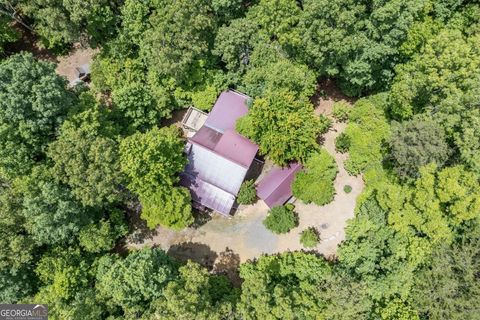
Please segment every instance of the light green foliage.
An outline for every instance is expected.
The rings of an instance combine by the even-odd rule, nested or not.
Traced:
[[[31,175],[25,177],[18,182],[18,189],[21,193],[23,197],[22,204],[22,213],[25,218],[25,227],[35,241],[39,245],[60,245],[73,243],[77,234],[82,227],[92,222],[92,218],[96,216],[96,212],[92,209],[82,207],[74,198],[69,189],[55,181],[44,167],[37,167]]]
[[[278,165],[285,165],[292,161],[305,161],[308,157],[310,153],[318,149],[318,145],[316,141],[321,129],[319,120],[313,113],[313,109],[311,105],[307,100],[296,98],[294,93],[286,91],[267,91],[263,97],[255,99],[248,115],[237,122],[237,129],[239,133],[247,137],[259,145],[260,153],[266,155]]]
[[[240,275],[243,280],[241,297],[238,307],[240,315],[246,319],[292,319],[301,318],[310,319],[318,317],[325,305],[321,300],[315,299],[319,290],[317,285],[331,273],[331,268],[324,260],[313,255],[297,252],[289,252],[274,256],[263,256],[256,261],[240,265]]]
[[[383,108],[385,97],[382,93],[366,99],[359,100],[354,106],[350,113],[350,118],[348,126],[345,130],[345,135],[350,139],[349,152],[349,156],[345,164],[346,170],[351,174],[357,175],[368,168],[376,166],[383,160],[385,152],[383,145],[390,135],[390,128],[384,113]]]
[[[48,1],[44,0],[20,0],[19,7],[23,13],[33,18],[35,31],[39,34],[44,45],[49,48],[60,48],[80,40],[80,38],[85,34],[93,45],[97,44],[113,36],[114,26],[116,22],[115,15],[111,6],[114,2],[106,0],[90,0],[86,1],[78,0],[67,0],[63,1],[59,0]]]
[[[175,175],[182,171],[187,162],[183,152],[184,144],[176,127],[167,127],[159,128],[156,127],[144,133],[138,132],[122,140],[120,144],[120,158],[121,168],[129,180],[129,188],[138,194],[143,195],[147,195],[155,193],[160,188],[170,188],[179,180]]]
[[[109,220],[102,219],[96,224],[90,224],[82,229],[79,234],[79,244],[88,252],[97,253],[110,250],[114,248],[117,239],[128,234],[128,227],[123,218],[123,212],[118,210],[114,210],[109,213]]]
[[[247,205],[252,204],[257,200],[257,196],[255,186],[255,181],[253,180],[246,180],[241,186],[241,187],[237,196],[237,201],[239,204],[243,204]]]
[[[390,186],[381,192],[377,197],[383,206],[390,209],[389,223],[400,233],[411,236],[419,233],[423,235],[423,240],[427,240],[432,245],[440,243],[452,243],[456,228],[479,217],[480,207],[480,189],[477,177],[460,166],[450,167],[439,171],[433,164],[420,169],[420,178],[416,180],[414,187],[404,186]]]
[[[477,298],[480,294],[480,283],[478,280],[478,272],[480,269],[480,229],[477,223],[473,228],[467,229],[457,244],[450,246],[444,245],[436,249],[432,257],[432,261],[417,274],[413,293],[413,300],[421,315],[424,316],[428,315],[430,319],[450,319],[454,320],[467,319],[475,319],[477,315],[477,311],[480,306]]]
[[[96,206],[102,206],[118,199],[119,185],[122,180],[118,158],[118,144],[115,139],[113,124],[104,112],[98,108],[94,107],[75,116],[64,123],[61,128],[57,140],[50,144],[47,154],[54,162],[53,173],[58,180],[70,186],[75,197],[85,205]]]
[[[10,20],[0,15],[0,54],[3,54],[4,50],[4,45],[10,42],[12,42],[16,41],[19,37],[20,36],[18,32],[12,28],[10,24]]]
[[[96,277],[96,287],[100,296],[107,300],[110,305],[114,306],[118,306],[127,311],[143,312],[151,301],[158,298],[162,295],[162,291],[170,280],[174,279],[176,272],[176,266],[166,254],[161,249],[155,249],[148,248],[141,250],[132,252],[124,259],[114,255],[107,255],[102,257],[98,262],[98,267]]]
[[[304,166],[304,170],[297,173],[292,186],[292,191],[294,196],[307,203],[313,202],[317,205],[324,205],[332,201],[334,197],[335,191],[333,183],[338,171],[334,158],[324,149],[321,149],[320,152],[311,155],[308,159]]]
[[[152,309],[151,314],[144,319],[153,320],[167,319],[172,320],[186,318],[203,320],[218,320],[227,318],[233,315],[233,311],[232,298],[234,298],[234,292],[229,284],[227,279],[222,276],[210,276],[207,270],[196,263],[188,260],[187,264],[179,269],[179,277],[175,280],[168,283],[160,298],[152,303]],[[221,287],[219,283],[223,284]]]
[[[55,67],[52,63],[36,61],[31,54],[24,53],[15,55],[0,63],[0,175],[9,178],[28,173],[35,162],[44,158],[45,147],[54,137],[58,126],[63,122],[68,109],[74,105],[74,96],[66,89],[67,81],[55,74]]]
[[[264,92],[284,89],[296,94],[299,99],[307,99],[313,95],[316,85],[316,79],[315,74],[304,65],[292,62],[285,58],[276,62],[264,63],[258,66],[249,69],[245,75],[243,81],[246,93],[253,97],[257,97],[262,96]]]
[[[344,153],[348,151],[350,147],[351,141],[350,137],[343,132],[335,138],[335,150],[338,152]]]
[[[340,122],[345,122],[348,120],[351,107],[347,102],[343,101],[338,101],[340,102],[335,102],[333,108],[333,112],[332,114],[335,119]]]
[[[153,193],[146,195],[141,195],[140,200],[142,207],[141,217],[146,221],[147,225],[150,229],[154,229],[158,224],[177,230],[183,229],[193,223],[194,219],[192,215],[191,200],[190,190],[182,187],[167,188],[163,187]]]
[[[193,222],[193,218],[191,214],[190,195],[187,189],[175,186],[178,180],[177,174],[183,170],[187,162],[183,151],[184,145],[177,128],[173,127],[154,128],[144,133],[137,132],[121,141],[120,148],[120,161],[122,170],[129,179],[129,188],[138,194],[143,207],[141,216],[147,221],[148,227],[153,229],[159,224],[178,229],[184,228]]]
[[[207,85],[204,90],[193,92],[191,97],[193,105],[198,108],[202,110],[208,111],[211,109],[215,102],[219,93],[215,87],[211,85]]]
[[[302,231],[300,238],[300,243],[306,248],[312,248],[316,247],[320,240],[320,238],[317,231],[313,226]]]
[[[406,38],[408,31],[412,24],[420,18],[425,1],[410,0],[402,1],[385,1],[373,3],[365,1],[341,0],[337,1],[323,0],[305,0],[303,4],[303,14],[300,21],[303,36],[302,40],[305,54],[305,62],[316,69],[320,75],[333,76],[337,78],[344,92],[350,95],[359,95],[370,90],[383,90],[394,76],[393,67],[400,59],[399,47]]]
[[[53,252],[43,255],[37,266],[35,271],[43,285],[36,299],[40,300],[43,299],[47,303],[57,300],[62,300],[67,301],[73,298],[78,291],[87,286],[94,271],[90,269],[90,262],[83,257],[79,250],[69,249],[65,251],[58,249]]]
[[[458,147],[460,152],[460,158],[470,169],[480,175],[480,152],[477,151],[480,150],[480,112],[478,109],[471,112],[462,120],[460,130],[454,134],[455,139],[455,143]]]
[[[298,219],[297,215],[292,208],[285,206],[276,206],[271,209],[262,223],[266,226],[265,227],[275,233],[280,234],[286,233],[298,225]]]
[[[400,178],[414,177],[418,177],[419,173],[419,168],[429,163],[433,163],[440,167],[448,161],[451,150],[447,143],[445,133],[442,127],[436,121],[423,117],[416,117],[411,120],[398,124],[393,125],[389,145],[391,150],[390,153],[393,163],[394,169]]]
[[[444,99],[450,96],[454,96],[476,87],[478,81],[472,80],[480,75],[480,56],[478,44],[480,40],[479,35],[466,38],[460,31],[452,29],[445,29],[432,39],[427,42],[423,52],[414,56],[410,62],[397,66],[397,74],[390,93],[390,108],[394,116],[402,119],[411,117],[415,113],[423,112],[427,108],[435,108]]]

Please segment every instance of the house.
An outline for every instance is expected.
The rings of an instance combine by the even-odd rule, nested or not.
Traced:
[[[235,203],[236,196],[254,160],[258,150],[258,146],[236,132],[235,127],[237,120],[247,114],[248,110],[247,103],[249,97],[236,91],[229,90],[221,93],[203,124],[188,141],[185,150],[189,162],[181,176],[180,184],[190,189],[194,204],[198,207],[205,207],[226,215],[230,214]]]

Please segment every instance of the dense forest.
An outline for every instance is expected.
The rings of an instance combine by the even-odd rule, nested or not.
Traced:
[[[0,0],[0,303],[47,303],[51,319],[462,319],[480,319],[480,2],[473,0],[135,0]],[[351,175],[363,175],[365,189],[358,199],[355,217],[347,223],[346,237],[333,261],[311,252],[292,252],[262,257],[239,266],[240,282],[234,283],[223,273],[209,270],[195,262],[178,262],[157,247],[125,252],[118,250],[118,244],[130,231],[126,212],[141,205],[141,216],[150,228],[161,225],[180,230],[194,222],[189,191],[178,184],[179,176],[187,161],[183,153],[184,141],[176,127],[162,125],[175,111],[190,105],[208,111],[221,91],[231,87],[252,96],[249,114],[237,123],[237,130],[260,146],[259,153],[281,166],[296,160],[316,169],[331,160],[323,155],[317,137],[328,130],[331,120],[313,113],[312,96],[318,93],[317,82],[330,78],[346,95],[357,99],[352,109],[338,104],[335,111],[348,126],[337,140],[337,148],[348,153],[346,168]],[[36,35],[43,46],[59,55],[67,53],[75,42],[99,49],[92,66],[91,86],[69,86],[67,80],[55,73],[55,64],[38,59],[30,52],[11,52],[8,47],[28,31]],[[328,202],[332,191],[314,188],[318,177],[305,175],[295,182],[294,193],[322,204]],[[326,199],[318,199],[319,189]]]

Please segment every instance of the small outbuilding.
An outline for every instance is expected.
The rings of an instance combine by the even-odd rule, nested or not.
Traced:
[[[273,168],[257,185],[257,196],[261,199],[271,208],[275,206],[283,205],[286,202],[292,197],[292,186],[296,173],[302,169],[301,163],[293,163],[284,168],[278,167]]]

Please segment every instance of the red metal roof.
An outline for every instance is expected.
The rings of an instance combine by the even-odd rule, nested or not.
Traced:
[[[205,123],[205,125],[221,132],[229,130],[235,130],[236,121],[248,113],[248,109],[247,104],[248,96],[234,91],[229,90],[221,93],[210,113]]]
[[[296,173],[302,169],[301,165],[297,163],[293,163],[289,166],[284,168],[276,167],[269,172],[267,176],[260,181],[257,186],[257,196],[261,199],[271,208],[275,206],[282,205],[292,196],[292,191],[291,187]]]

